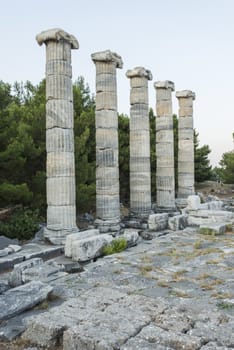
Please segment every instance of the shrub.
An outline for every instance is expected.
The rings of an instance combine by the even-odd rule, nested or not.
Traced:
[[[38,224],[40,219],[39,220],[38,210],[33,210],[25,208],[20,208],[15,210],[11,216],[5,220],[0,222],[0,233],[10,238],[16,238],[20,240],[28,240],[32,238],[35,234],[39,228]]]
[[[104,256],[105,255],[110,255],[116,253],[118,253],[126,249],[127,247],[127,242],[125,238],[116,238],[118,239],[114,239],[111,243],[104,247],[102,252]]]

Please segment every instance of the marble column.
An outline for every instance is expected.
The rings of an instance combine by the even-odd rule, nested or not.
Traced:
[[[174,91],[174,83],[170,81],[159,81],[154,84],[156,91],[156,157],[157,161],[156,168],[156,187],[157,191],[156,202],[158,210],[170,210],[175,208],[175,187],[174,164],[174,147],[173,124],[172,99],[172,91]]]
[[[190,195],[194,194],[194,181],[195,183],[194,174],[194,140],[193,117],[193,100],[195,100],[195,93],[189,90],[185,90],[176,92],[176,97],[178,98],[179,106],[178,138],[178,198],[186,198]]]
[[[150,138],[149,117],[148,94],[148,80],[152,80],[152,75],[150,71],[142,67],[138,67],[127,71],[126,75],[130,80],[131,91],[130,92],[130,106],[131,104],[130,113],[130,212],[133,217],[141,218],[148,217],[151,211],[151,181],[150,158]]]
[[[119,185],[118,136],[117,94],[116,72],[116,68],[122,68],[123,64],[121,57],[110,50],[93,53],[91,57],[96,67],[96,110],[95,114],[96,132],[96,219],[96,225],[102,233],[110,231],[119,231],[120,215]]]
[[[76,224],[76,198],[74,152],[73,117],[73,95],[72,82],[71,49],[78,49],[79,45],[75,37],[65,32],[61,29],[56,28],[45,31],[37,35],[36,39],[39,45],[45,43],[46,47],[46,147],[47,155],[46,172],[47,178],[46,182],[47,198],[47,224],[44,234],[49,241],[55,244],[64,244],[67,234],[73,233],[78,231]]]

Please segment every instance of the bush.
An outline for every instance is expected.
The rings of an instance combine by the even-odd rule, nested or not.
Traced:
[[[125,238],[117,238],[112,241],[111,244],[108,245],[103,248],[103,255],[110,255],[116,253],[118,253],[126,249],[127,247],[127,242]]]
[[[20,208],[15,210],[11,216],[5,220],[0,222],[0,233],[10,238],[16,238],[20,240],[28,240],[32,238],[38,230],[39,226],[39,221],[40,221],[38,213],[38,210],[33,210],[24,208]]]

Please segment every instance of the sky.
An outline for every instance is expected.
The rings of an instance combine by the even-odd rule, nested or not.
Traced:
[[[37,85],[45,76],[45,46],[40,47],[34,37],[42,31],[53,28],[61,28],[78,38],[80,49],[72,51],[73,81],[82,75],[93,93],[95,93],[95,66],[91,59],[91,53],[108,49],[117,53],[123,58],[123,69],[117,69],[118,112],[129,115],[129,102],[130,84],[125,75],[127,70],[141,65],[153,73],[153,80],[149,82],[149,106],[155,110],[156,99],[153,83],[160,80],[170,80],[174,82],[176,91],[187,89],[196,92],[194,104],[194,125],[199,134],[200,146],[208,144],[212,151],[209,157],[213,166],[218,165],[223,153],[233,149],[232,134],[234,130],[234,0],[120,0],[116,1],[106,0],[39,0],[13,0],[9,1],[1,0],[0,20],[1,44],[0,69],[0,80],[10,83],[28,80]],[[173,94],[173,112],[178,115],[178,102]]]

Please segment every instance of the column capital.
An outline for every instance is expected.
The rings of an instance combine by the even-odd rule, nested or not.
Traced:
[[[45,44],[49,41],[55,41],[57,42],[62,41],[66,41],[71,44],[71,49],[77,49],[79,48],[79,44],[76,38],[72,35],[59,28],[55,28],[44,31],[43,31],[37,35],[36,34],[36,39],[39,45],[42,45],[44,42]]]
[[[148,80],[152,80],[153,78],[151,71],[146,69],[143,67],[136,67],[131,70],[128,70],[126,73],[126,77],[132,79],[130,78],[139,77],[144,77],[148,79]]]
[[[173,92],[175,87],[174,84],[174,82],[167,80],[163,81],[158,81],[154,83],[154,88],[156,89],[160,88],[161,89],[171,89]]]
[[[116,53],[109,50],[105,50],[105,51],[96,52],[92,54],[91,53],[91,57],[94,63],[99,62],[112,62],[116,63],[116,67],[118,68],[122,68],[123,66],[123,62],[121,56]]]
[[[178,99],[181,98],[190,98],[191,98],[191,96],[194,101],[196,97],[195,93],[190,90],[181,90],[183,91],[178,91],[176,92],[176,96]]]

